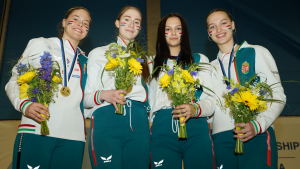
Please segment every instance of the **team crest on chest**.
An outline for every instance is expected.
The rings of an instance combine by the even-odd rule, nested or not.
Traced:
[[[249,73],[249,63],[245,61],[242,66],[242,73],[245,74]]]

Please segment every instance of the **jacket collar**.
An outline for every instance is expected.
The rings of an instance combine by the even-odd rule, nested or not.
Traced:
[[[127,45],[125,41],[124,42],[124,38],[123,40],[119,35],[117,38],[117,43],[120,47],[121,46],[127,47]]]
[[[219,51],[217,57],[217,59],[220,59],[222,61],[228,59],[230,57],[230,53],[221,53],[221,51]],[[240,45],[238,50],[239,50],[245,47],[248,47],[250,45],[245,41],[243,41],[241,45]],[[235,48],[236,46],[238,44],[235,44]],[[235,58],[235,55],[234,56]]]

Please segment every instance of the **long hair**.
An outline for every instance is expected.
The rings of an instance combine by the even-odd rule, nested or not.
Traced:
[[[134,10],[138,11],[141,17],[141,26],[143,23],[143,17],[141,12],[138,8],[131,6],[127,6],[123,8],[122,8],[117,17],[116,20],[120,20],[122,16],[126,11],[130,9],[134,9]],[[150,72],[148,66],[147,60],[145,60],[142,64],[143,69],[142,76],[143,80],[144,78],[144,83],[145,85],[146,81],[150,75]],[[138,47],[139,52],[143,50],[142,49],[138,44],[137,48]]]
[[[74,11],[82,9],[83,10],[85,10],[89,15],[90,17],[91,19],[91,14],[90,13],[86,8],[82,7],[78,6],[80,7],[76,7],[69,9],[64,18],[65,19],[67,19]],[[61,21],[58,25],[58,37],[61,38],[63,37],[64,31],[64,27],[62,27],[62,23]],[[91,20],[90,18],[90,22],[89,24],[91,27],[92,22],[92,18]],[[80,42],[81,42],[84,40],[82,39]]]
[[[180,14],[176,13],[170,13],[163,17],[160,22],[158,28],[157,36],[156,49],[156,56],[154,60],[154,69],[157,68],[156,72],[153,74],[153,78],[157,79],[158,78],[161,71],[162,71],[160,66],[164,66],[162,65],[167,61],[169,56],[170,56],[170,50],[165,37],[165,28],[167,19],[171,17],[176,17],[181,21],[182,33],[180,45],[181,47],[181,51],[178,60],[178,64],[182,66],[183,67],[186,65],[190,65],[192,61],[194,61],[191,50],[190,46],[188,29],[186,24],[183,18]]]

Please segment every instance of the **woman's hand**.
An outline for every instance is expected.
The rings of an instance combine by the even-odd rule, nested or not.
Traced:
[[[254,125],[250,122],[246,123],[247,124],[243,123],[236,123],[235,126],[239,127],[243,127],[243,129],[241,130],[235,130],[234,128],[234,132],[237,134],[244,134],[240,136],[238,135],[234,135],[234,137],[240,139],[244,142],[246,142],[253,138],[255,135],[255,130]]]
[[[194,116],[195,116],[196,112],[196,110],[194,106],[190,104],[182,104],[184,105],[180,105],[176,107],[175,108],[172,112],[173,113],[173,117],[176,118],[182,117],[186,117],[185,120],[183,120],[180,124],[184,123],[190,118]],[[181,113],[183,114],[180,114]]]
[[[25,113],[25,117],[27,117],[39,123],[41,123],[42,120],[45,120],[45,117],[44,117],[39,114],[43,114],[48,117],[49,115],[50,114],[46,112],[49,112],[49,109],[44,105],[43,104],[34,102],[35,103],[30,104],[26,109],[24,115]]]
[[[121,104],[125,105],[126,103],[126,98],[119,95],[122,94],[126,95],[128,93],[124,90],[103,90],[102,92],[101,90],[100,97],[100,101],[102,102],[104,100],[109,103],[112,103],[117,111],[119,111],[119,110],[117,106],[117,102],[119,104]]]

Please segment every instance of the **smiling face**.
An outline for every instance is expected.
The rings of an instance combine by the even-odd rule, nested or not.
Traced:
[[[70,40],[79,41],[85,38],[88,32],[91,19],[89,13],[86,11],[82,9],[77,9],[79,10],[74,10],[69,16],[67,19],[63,19],[62,24],[62,25],[64,28],[63,38],[66,39]]]
[[[123,39],[127,41],[130,40],[130,41],[134,41],[134,39],[138,34],[141,29],[141,16],[139,12],[137,10],[133,9],[128,9],[127,11],[123,13],[123,14],[120,18],[120,20],[116,20],[115,23],[116,27],[119,28],[119,36]]]
[[[215,42],[219,45],[221,45],[234,42],[233,41],[233,30],[235,29],[235,25],[233,21],[232,22],[226,13],[221,11],[218,11],[213,13],[208,16],[207,21],[208,29],[207,27],[208,34],[212,39]]]
[[[171,17],[167,19],[165,27],[165,35],[166,41],[169,47],[180,47],[182,31],[182,28],[180,19],[176,17]]]

